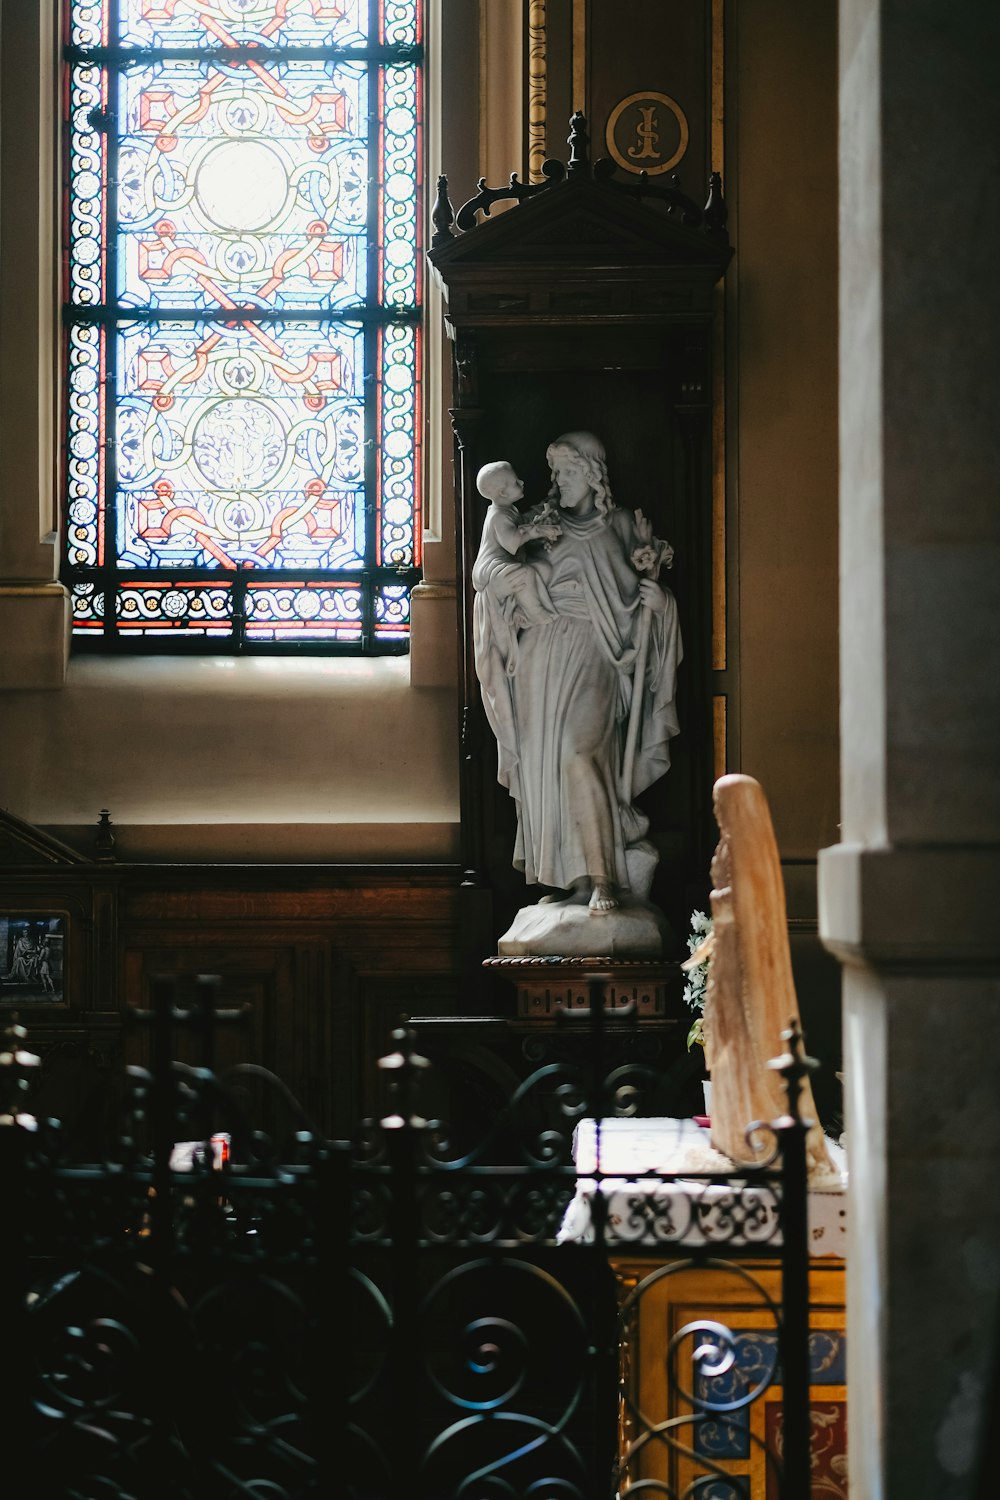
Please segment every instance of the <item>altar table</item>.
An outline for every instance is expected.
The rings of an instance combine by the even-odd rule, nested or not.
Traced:
[[[778,1500],[777,1472],[767,1453],[781,1452],[782,1392],[777,1329],[781,1295],[780,1236],[774,1187],[759,1184],[710,1149],[709,1132],[690,1120],[658,1119],[581,1121],[574,1136],[574,1158],[581,1173],[601,1172],[600,1185],[606,1200],[609,1258],[618,1286],[620,1314],[619,1493],[643,1483],[657,1493],[697,1493],[709,1500]],[[844,1255],[846,1247],[846,1157],[839,1145],[827,1142],[839,1174],[810,1189],[808,1202],[811,1258],[809,1360],[813,1495],[828,1500],[847,1500],[846,1421],[847,1417]],[[598,1179],[584,1174],[566,1212],[559,1237],[565,1244],[593,1242],[592,1206]],[[722,1376],[706,1379],[714,1348],[728,1352],[732,1365]],[[684,1173],[725,1173],[728,1167],[736,1182],[708,1182]],[[732,1412],[707,1412],[704,1398],[736,1403]],[[742,1407],[739,1397],[759,1385],[762,1394]],[[642,1177],[645,1172],[668,1173],[670,1181]]]

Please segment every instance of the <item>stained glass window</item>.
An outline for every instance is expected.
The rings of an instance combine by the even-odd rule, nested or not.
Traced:
[[[409,595],[419,567],[420,377],[421,0],[67,0],[66,537],[65,578],[73,594],[75,636],[104,648],[400,650],[408,641]]]

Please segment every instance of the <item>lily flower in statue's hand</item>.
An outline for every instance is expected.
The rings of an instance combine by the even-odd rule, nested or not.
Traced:
[[[632,551],[631,563],[638,573],[655,577],[662,567],[671,567],[674,555],[673,548],[668,544],[655,538]]]
[[[651,574],[656,567],[657,559],[656,549],[652,546],[647,545],[634,550],[631,555],[631,562],[636,571],[641,574]]]
[[[668,543],[654,537],[652,533],[652,524],[644,515],[641,510],[637,510],[634,517],[636,533],[640,540],[640,545],[631,552],[631,562],[637,573],[646,575],[655,579],[662,567],[671,567],[675,551]]]

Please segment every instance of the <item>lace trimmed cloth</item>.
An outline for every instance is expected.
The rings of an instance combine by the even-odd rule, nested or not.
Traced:
[[[605,1236],[609,1244],[781,1247],[777,1184],[772,1180],[756,1181],[754,1170],[740,1167],[712,1147],[708,1131],[689,1119],[662,1118],[616,1119],[580,1121],[574,1133],[573,1154],[580,1177],[557,1236],[559,1244],[594,1242],[593,1206],[598,1190],[603,1194],[607,1209]],[[808,1202],[810,1253],[815,1256],[846,1256],[846,1155],[842,1147],[827,1138],[826,1144],[832,1163],[830,1172],[810,1179]],[[713,1181],[707,1174],[728,1179]]]

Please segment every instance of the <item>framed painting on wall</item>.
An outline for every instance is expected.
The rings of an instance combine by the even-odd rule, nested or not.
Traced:
[[[8,1006],[50,1004],[62,1004],[64,1000],[64,975],[66,971],[66,916],[62,913],[0,913],[0,1005]]]

